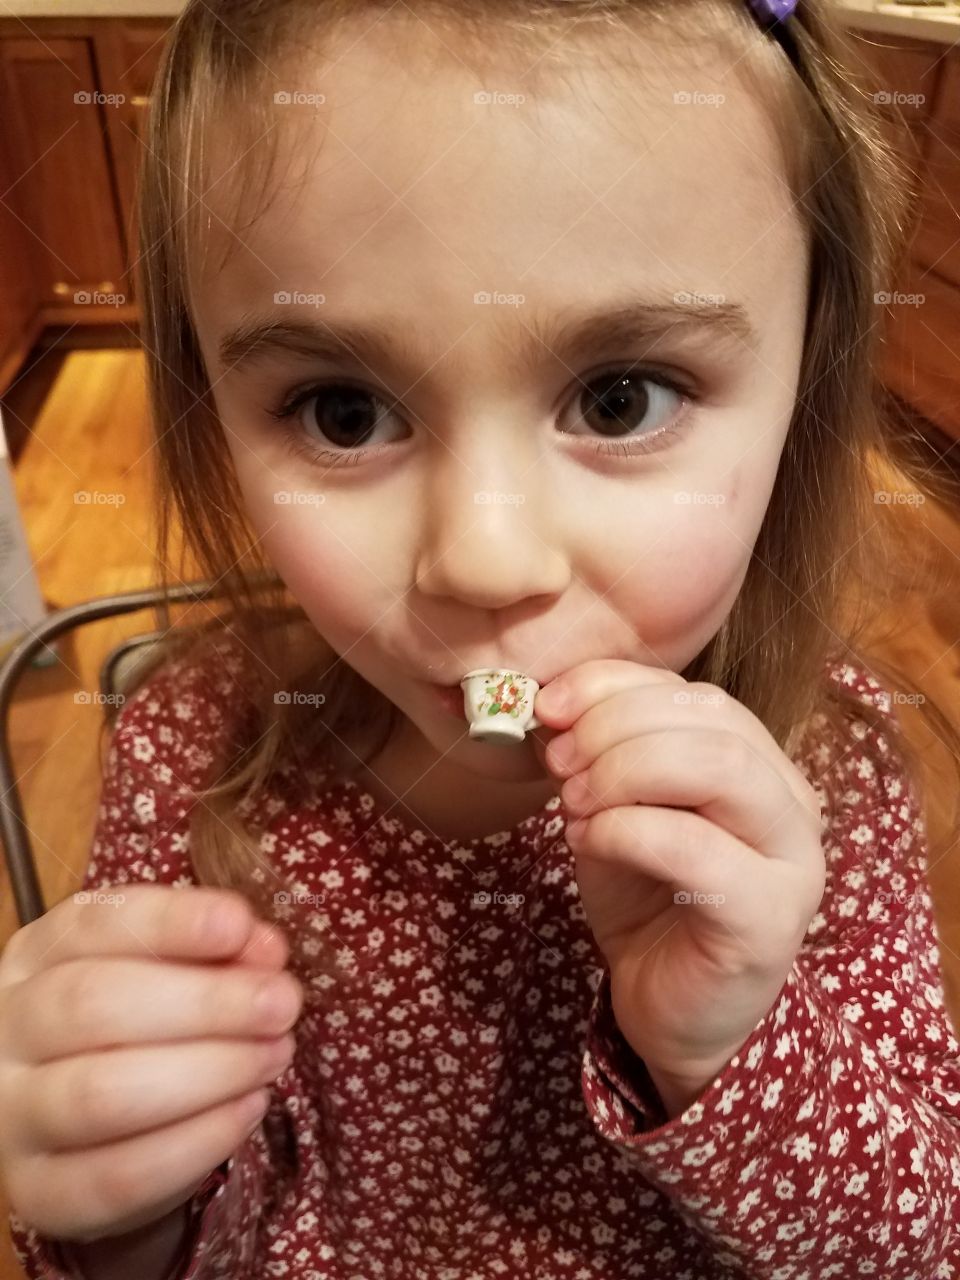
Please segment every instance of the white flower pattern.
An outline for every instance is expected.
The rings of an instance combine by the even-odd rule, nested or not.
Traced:
[[[823,832],[828,884],[796,962],[776,1002],[732,1061],[683,1114],[666,1121],[644,1067],[620,1034],[610,1006],[609,977],[582,913],[559,797],[509,831],[454,847],[385,815],[355,783],[318,774],[314,802],[294,812],[275,794],[262,800],[260,852],[290,891],[317,895],[316,938],[362,977],[360,991],[326,1014],[310,1003],[311,987],[326,992],[329,981],[298,972],[307,990],[294,1060],[273,1087],[265,1121],[196,1193],[185,1257],[173,1280],[512,1280],[745,1280],[946,1280],[960,1273],[960,1048],[947,1018],[917,802],[882,732],[855,718],[847,742],[833,742],[819,715],[795,758],[822,796],[829,788],[838,810]],[[147,879],[180,887],[193,885],[186,806],[168,783],[200,784],[243,666],[225,638],[221,660],[208,669],[183,659],[155,673],[122,710],[113,736],[85,889]],[[10,1215],[17,1256],[31,1280],[70,1280],[60,1247]],[[889,715],[890,700],[867,670],[837,658],[825,673]],[[498,902],[494,892],[523,895],[520,905]]]

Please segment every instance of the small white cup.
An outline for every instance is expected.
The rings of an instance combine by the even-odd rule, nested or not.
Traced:
[[[511,671],[485,668],[468,672],[459,683],[464,692],[464,712],[469,724],[469,736],[482,741],[495,742],[523,742],[527,730],[538,728],[540,724],[533,712],[533,702],[540,687],[536,679]]]

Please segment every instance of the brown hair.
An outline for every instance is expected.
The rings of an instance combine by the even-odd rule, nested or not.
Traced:
[[[709,24],[729,45],[737,75],[751,75],[780,133],[785,171],[812,247],[808,318],[796,406],[773,492],[739,597],[716,635],[681,675],[719,686],[755,714],[785,751],[794,749],[813,713],[822,711],[840,734],[853,714],[884,729],[921,787],[919,763],[896,722],[823,679],[826,661],[867,654],[869,628],[923,586],[886,507],[877,503],[878,476],[899,475],[924,496],[956,502],[956,479],[931,468],[889,409],[878,375],[878,294],[897,279],[910,184],[881,125],[866,78],[848,66],[822,0],[803,0],[791,22],[798,65],[752,21],[742,0],[408,0],[402,9],[457,32],[457,51],[499,48],[507,38],[543,56],[557,28],[572,33],[586,23],[623,27],[628,52],[638,26],[651,39],[702,41]],[[384,14],[393,7],[370,0],[189,0],[173,29],[156,82],[139,195],[143,334],[158,450],[158,580],[189,574],[195,566],[168,565],[175,521],[202,575],[221,582],[228,605],[222,612],[249,655],[243,695],[251,710],[241,738],[224,747],[213,784],[192,811],[192,858],[198,882],[238,887],[271,919],[271,891],[284,888],[257,852],[256,837],[237,816],[237,804],[285,766],[326,756],[344,774],[373,757],[391,734],[396,708],[336,656],[263,561],[246,523],[190,312],[191,267],[209,248],[204,226],[204,138],[211,121],[228,119],[241,161],[228,177],[238,194],[271,190],[273,157],[254,107],[273,98],[265,67],[350,20]],[[922,712],[958,760],[960,737],[940,710],[920,696]],[[906,674],[875,657],[869,665],[890,690],[918,695]],[[202,644],[210,628],[170,628],[170,646],[178,651]],[[324,711],[273,696],[289,688],[311,689],[325,698]],[[252,161],[266,167],[256,183],[248,179]],[[348,738],[366,743],[355,755],[344,747]]]

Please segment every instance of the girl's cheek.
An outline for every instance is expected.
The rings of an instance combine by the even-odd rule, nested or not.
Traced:
[[[757,529],[741,527],[743,515],[736,510],[736,483],[721,492],[724,501],[678,504],[672,512],[660,511],[660,521],[641,530],[634,517],[632,546],[646,548],[640,555],[629,552],[627,544],[620,540],[594,566],[594,588],[650,650],[652,656],[678,670],[687,665],[714,636],[732,608],[748,570]]]
[[[721,549],[714,540],[675,572],[656,583],[651,599],[660,602],[651,614],[642,634],[645,641],[672,658],[671,667],[686,666],[717,632],[734,605],[749,564],[749,555],[742,547]]]
[[[383,555],[382,539],[378,550],[373,532],[349,520],[334,527],[327,505],[279,505],[274,509],[272,522],[258,528],[265,552],[300,604],[314,620],[321,616],[326,620],[338,619],[342,626],[366,629],[372,616],[383,610],[384,581],[389,581],[389,569],[374,558]]]
[[[332,485],[328,491],[315,479],[299,476],[299,468],[290,466],[288,459],[258,456],[254,447],[230,448],[246,516],[266,556],[306,613],[317,625],[322,618],[324,632],[350,636],[364,632],[383,609],[384,583],[392,580],[391,567],[383,562],[385,542],[376,511],[353,497],[338,493]]]

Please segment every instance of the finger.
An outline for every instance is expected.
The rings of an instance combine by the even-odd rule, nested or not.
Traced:
[[[230,960],[260,967],[280,969],[286,967],[290,954],[290,946],[288,938],[281,925],[275,923],[271,924],[259,918],[255,918],[252,931],[246,944]]]
[[[178,1121],[274,1081],[287,1068],[296,1043],[292,1033],[263,1040],[213,1040],[117,1049],[79,1055],[25,1070],[30,1072],[29,1092],[21,1090],[21,1105],[9,1110],[13,1132],[6,1135],[22,1152],[58,1151],[113,1141]]]
[[[554,678],[537,693],[534,704],[534,712],[538,719],[550,727],[564,729],[576,722],[588,709],[622,691],[647,685],[677,687],[687,683],[680,675],[667,668],[646,665],[627,660],[603,659],[583,663]]]
[[[73,1152],[34,1155],[17,1162],[8,1179],[12,1206],[45,1206],[41,1221],[32,1210],[30,1220],[47,1235],[74,1240],[97,1238],[119,1222],[136,1217],[146,1207],[165,1201],[202,1182],[210,1171],[232,1155],[259,1122],[271,1096],[265,1088],[243,1098],[232,1099],[206,1111],[157,1130]]]
[[[0,991],[0,1024],[16,1029],[16,1049],[21,1061],[36,1063],[116,1045],[199,1038],[276,1035],[291,1028],[302,1010],[303,986],[288,970],[280,973],[243,965],[209,966],[121,958],[75,960],[37,974],[31,980]]]
[[[752,894],[748,897],[742,887],[751,880],[745,873],[745,860],[753,859],[762,869],[769,866],[756,854],[700,816],[687,810],[640,806],[604,809],[573,830],[571,846],[575,859],[585,856],[625,866],[672,886],[674,890],[701,895],[691,905],[711,919],[710,911],[716,912],[718,901],[726,907],[727,927],[754,930],[756,913]]]
[[[784,753],[764,725],[743,705],[720,689],[708,684],[681,682],[682,687],[659,684],[640,686],[634,685],[588,708],[568,731],[551,742],[546,756],[548,764],[561,778],[585,770],[603,753],[632,738],[656,731],[680,730],[702,725],[705,732],[730,731],[740,736],[753,751],[758,761],[766,760],[768,765],[778,772],[797,800],[819,819],[820,805],[812,785]],[[706,755],[701,750],[696,758],[701,761]]]
[[[751,951],[758,965],[764,964],[763,950],[771,938],[783,939],[789,932],[798,947],[822,896],[822,881],[811,886],[810,876],[788,864],[765,859],[699,815],[688,810],[643,806],[605,810],[585,820],[583,828],[574,828],[570,845],[576,864],[581,858],[630,868],[639,875],[653,877],[672,887],[674,904],[699,915],[701,928],[713,929],[725,944],[734,939],[739,947]]]
[[[237,891],[201,886],[180,888],[139,883],[95,891],[82,891],[62,901],[14,934],[4,955],[3,982],[20,981],[41,969],[84,956],[130,955],[163,959],[223,959],[240,951],[249,941],[254,919],[250,905]]]
[[[553,778],[556,782],[556,773],[550,766],[546,753],[550,742],[559,735],[560,731],[542,726],[527,732],[526,736],[532,743],[536,758],[545,778]],[[555,790],[559,791],[559,782],[557,781]]]
[[[575,818],[587,817],[603,809],[629,805],[672,806],[692,810],[764,856],[806,866],[815,840],[819,842],[819,820],[797,798],[780,771],[739,735],[724,730],[695,727],[643,733],[602,752],[592,765],[565,782],[561,790],[562,803]]]

